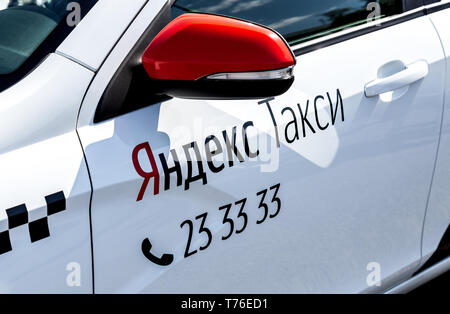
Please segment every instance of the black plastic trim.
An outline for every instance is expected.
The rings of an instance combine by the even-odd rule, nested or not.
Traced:
[[[191,99],[225,99],[229,100],[238,99],[258,99],[272,97],[280,95],[286,92],[292,85],[294,81],[294,77],[287,79],[259,80],[227,80],[201,79],[193,81],[151,80],[151,86],[155,87],[158,93],[168,95],[172,97],[177,97]]]
[[[102,96],[96,109],[93,121],[97,123],[137,110],[144,107],[171,99],[169,96],[157,94],[152,90],[151,80],[143,67],[141,63],[141,57],[148,45],[165,26],[171,21],[170,6],[168,2],[161,10],[131,50],[119,67],[109,83]]]
[[[426,15],[425,9],[406,15],[404,15],[396,19],[391,20],[383,22],[378,25],[374,25],[361,29],[356,30],[352,32],[344,34],[313,44],[300,48],[294,50],[294,53],[297,57],[304,54],[320,49],[348,40],[362,36],[373,32],[393,26],[401,23],[409,21],[416,18],[421,17]]]
[[[417,18],[440,11],[450,8],[450,3],[444,3],[439,5],[429,8],[424,7],[422,10],[416,11],[409,14],[403,15],[397,18],[382,22],[378,25],[373,25],[368,27],[344,34],[313,44],[309,45],[293,50],[296,57],[310,52],[330,46],[348,40],[355,38],[380,30],[409,21],[413,19]]]
[[[450,2],[446,2],[448,3],[444,3],[438,6],[430,7],[431,8],[426,8],[427,14],[431,14],[437,12],[450,8]]]
[[[440,242],[437,249],[436,250],[433,254],[419,270],[415,272],[413,276],[414,276],[431,267],[450,256],[450,225],[449,225]]]

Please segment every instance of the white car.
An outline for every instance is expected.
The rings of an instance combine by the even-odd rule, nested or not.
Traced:
[[[407,292],[450,269],[448,245],[450,233],[450,1],[424,0],[335,1],[209,0],[52,0],[22,1],[0,0],[0,292],[7,293],[384,293]]]

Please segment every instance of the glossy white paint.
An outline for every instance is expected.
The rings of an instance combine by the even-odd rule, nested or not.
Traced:
[[[82,149],[75,128],[77,115],[84,93],[93,77],[93,73],[72,61],[52,53],[44,62],[20,82],[0,94],[0,174],[1,195],[0,200],[0,233],[8,229],[6,209],[25,203],[28,210],[29,222],[45,217],[47,212],[45,196],[61,191],[65,193],[67,210],[48,217],[50,237],[31,243],[27,224],[9,231],[13,250],[0,255],[0,292],[16,293],[33,292],[85,293],[92,292],[92,271],[89,218],[90,183]],[[81,267],[81,286],[67,286],[66,279],[70,272],[66,268],[70,262],[77,262]]]
[[[385,77],[377,79],[369,83],[365,87],[365,93],[366,97],[373,97],[392,92],[401,88],[406,87],[424,78],[428,75],[429,71],[429,67],[426,61],[421,60],[407,66],[401,71]]]
[[[15,85],[0,94],[0,126],[6,131],[0,132],[0,154],[19,148],[56,136],[75,130],[79,107],[86,88],[93,76],[92,72],[56,54],[50,54],[45,61],[26,77]]]
[[[106,57],[129,24],[138,13],[147,0],[127,0],[126,3],[121,0],[99,0],[89,12],[59,47],[56,52],[74,60],[94,71],[97,71]]]
[[[439,33],[442,45],[445,50],[446,58],[446,65],[444,66],[447,71],[447,77],[445,83],[445,103],[438,157],[436,163],[436,167],[426,216],[424,225],[422,250],[423,258],[423,264],[429,258],[437,247],[445,231],[450,226],[450,195],[449,191],[450,183],[450,76],[450,31],[449,33],[450,26],[449,9],[429,15],[430,18]]]
[[[92,212],[96,283],[96,292],[381,292],[411,275],[420,265],[422,226],[437,148],[443,104],[444,57],[440,41],[428,17],[419,18],[300,56],[295,70],[296,80],[291,91],[271,102],[282,133],[291,116],[281,114],[282,107],[301,105],[304,111],[308,98],[312,103],[318,94],[326,98],[319,107],[320,122],[325,124],[330,118],[326,93],[335,101],[338,88],[344,97],[345,120],[293,144],[282,142],[280,149],[272,149],[269,160],[247,161],[214,175],[207,170],[208,184],[194,183],[188,191],[179,186],[163,192],[164,177],[161,167],[161,193],[152,196],[152,182],[140,203],[135,201],[143,180],[137,175],[130,156],[136,145],[148,141],[159,164],[158,156],[193,140],[204,141],[205,137],[237,125],[239,129],[245,121],[252,120],[262,137],[273,138],[269,113],[255,101],[200,101],[175,99],[97,124],[91,122],[100,98],[111,77],[162,3],[149,2],[115,47],[96,76],[83,102],[78,128],[92,176],[93,189]],[[364,86],[385,72],[422,59],[429,64],[429,74],[422,80],[383,96],[367,99],[364,94]],[[179,228],[181,223],[207,211],[213,238],[211,246],[187,259],[183,258],[188,230]],[[248,227],[244,232],[225,241],[220,239],[229,229],[222,224],[223,213],[217,210],[222,205],[236,201],[247,196]],[[256,225],[258,202],[256,192],[281,182],[279,196],[284,204],[279,216],[261,225]],[[168,267],[157,266],[148,261],[141,252],[141,243],[147,237],[152,241],[154,254],[173,253],[176,261]],[[382,287],[368,287],[366,281],[369,272],[366,267],[372,261],[381,265]],[[205,238],[194,234],[193,249],[205,244]],[[231,216],[236,219],[237,211],[233,209]],[[314,114],[310,112],[309,118],[314,121]],[[182,170],[186,179],[186,166]],[[242,140],[238,144],[242,151]]]

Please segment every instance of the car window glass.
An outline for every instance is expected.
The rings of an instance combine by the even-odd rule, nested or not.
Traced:
[[[0,0],[0,75],[12,73],[20,67],[59,24],[65,22],[65,16],[69,13],[68,8],[68,4],[75,1],[67,0]],[[78,1],[81,5],[88,1],[91,7],[96,0],[91,0],[87,1]]]
[[[365,23],[369,20],[374,19],[375,15],[379,18],[394,15],[402,12],[402,0],[380,0],[376,1],[358,0],[322,0],[312,1],[290,0],[176,0],[172,8],[172,17],[174,18],[186,12],[197,12],[210,13],[230,16],[251,21],[273,28],[286,38],[291,45],[296,44],[348,28]]]

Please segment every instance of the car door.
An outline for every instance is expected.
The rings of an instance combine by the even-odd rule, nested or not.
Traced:
[[[447,189],[450,183],[448,174],[450,169],[449,147],[450,141],[448,140],[449,134],[450,118],[449,114],[450,96],[450,87],[448,73],[445,86],[446,88],[445,105],[439,149],[434,178],[429,200],[423,234],[422,248],[423,262],[427,263],[421,267],[425,268],[448,257],[447,235],[450,231],[450,212]],[[429,9],[429,16],[439,34],[447,59],[447,74],[450,67],[450,33],[448,32],[450,20],[450,2],[446,2],[446,7],[436,6]]]
[[[85,97],[79,117],[78,130],[90,171],[93,186],[92,207],[93,248],[96,292],[226,292],[230,293],[337,292],[380,292],[411,275],[420,264],[422,227],[435,159],[443,106],[444,57],[438,36],[424,10],[404,12],[399,1],[381,2],[381,12],[374,21],[366,21],[378,7],[368,10],[366,1],[343,1],[323,4],[290,2],[217,1],[209,2],[176,1],[173,7],[161,0],[147,3],[104,62]],[[195,100],[156,98],[124,100],[128,91],[139,83],[129,79],[129,63],[139,68],[139,53],[173,16],[192,11],[226,14],[253,20],[279,30],[290,42],[297,59],[294,85],[284,94],[275,98],[255,100]],[[399,77],[405,78],[410,84],[396,89]]]

